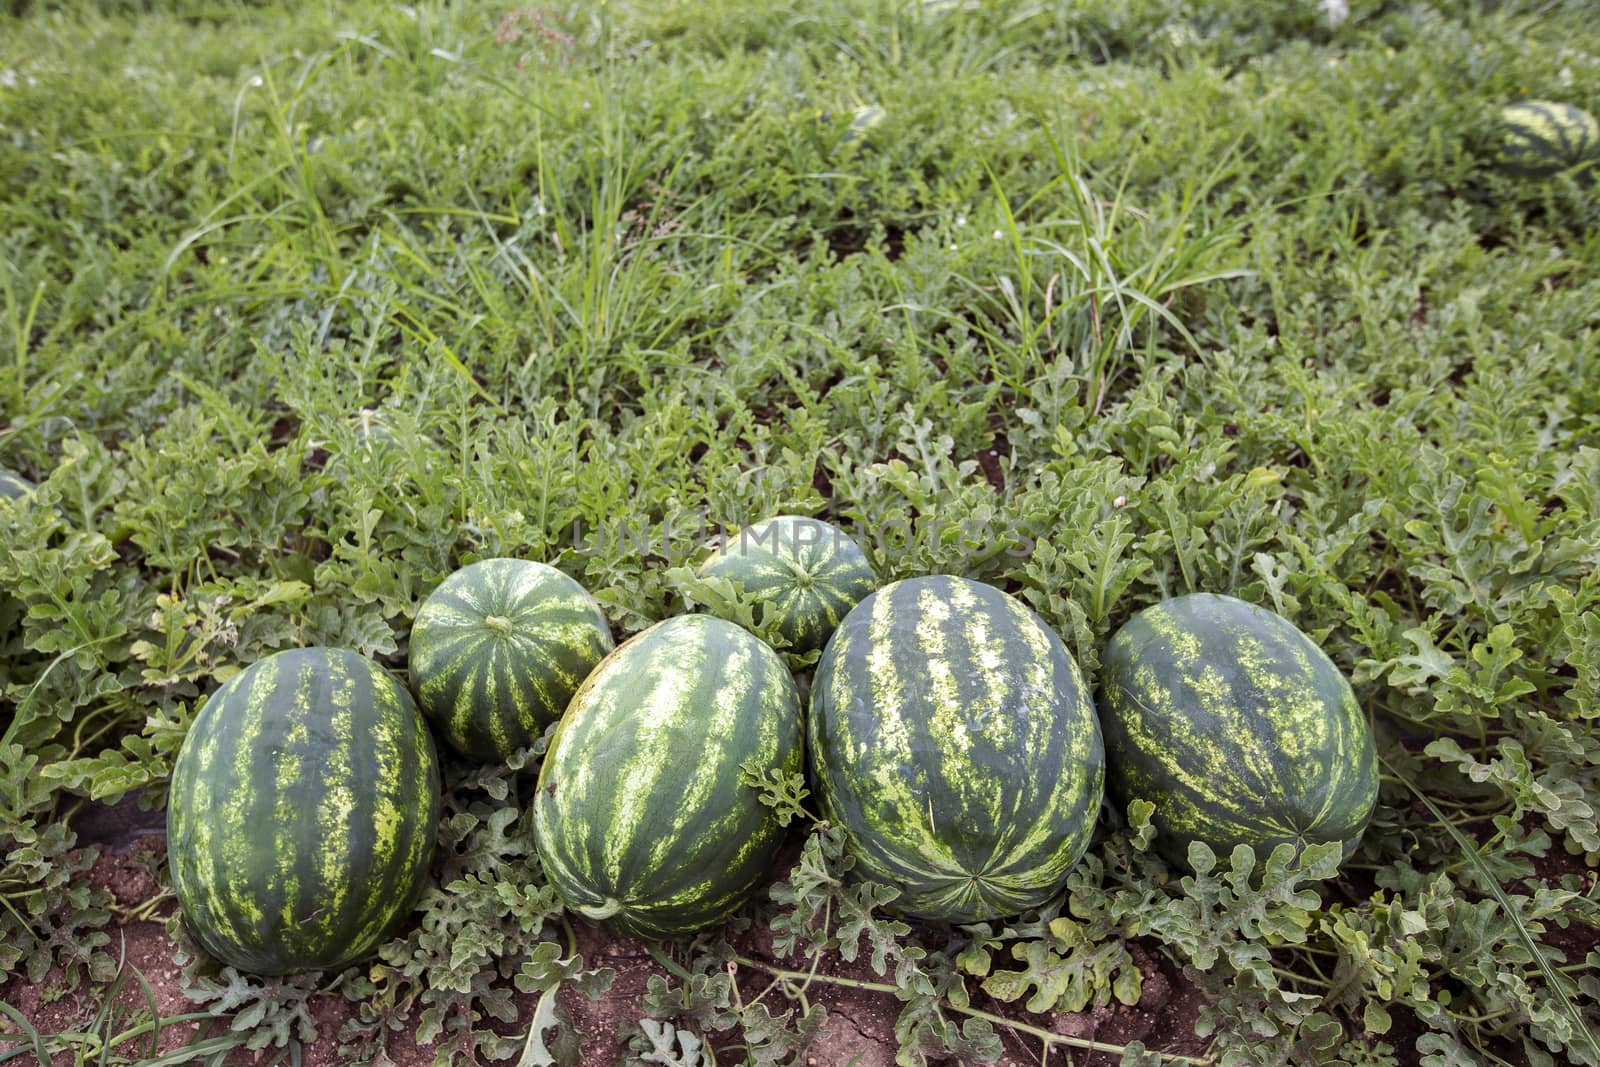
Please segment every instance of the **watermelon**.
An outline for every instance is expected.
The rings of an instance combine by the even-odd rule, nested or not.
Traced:
[[[575,913],[618,931],[651,938],[687,934],[719,921],[737,907],[767,870],[783,837],[783,827],[741,774],[741,764],[798,775],[803,765],[801,713],[797,689],[783,661],[772,649],[739,626],[707,615],[688,615],[660,622],[616,648],[583,684],[558,725],[542,766],[534,804],[534,840],[547,878]]]
[[[700,568],[701,575],[728,579],[741,585],[746,596],[780,615],[777,631],[788,644],[787,652],[805,653],[821,649],[841,619],[877,585],[873,571],[860,547],[837,527],[815,518],[782,515],[754,524],[727,538]]]
[[[1228,596],[1193,594],[1164,601],[1137,614],[1114,634],[1103,658],[1102,723],[1105,731],[1110,791],[1121,805],[1139,797],[1153,804],[1158,849],[1174,862],[1185,866],[1189,842],[1202,841],[1221,856],[1246,843],[1261,857],[1281,843],[1342,842],[1346,855],[1353,850],[1374,809],[1378,778],[1373,734],[1346,678],[1318,646],[1286,619],[1270,611]]]
[[[17,499],[30,493],[35,487],[31,482],[12,471],[5,469],[0,469],[0,498],[7,499]]]
[[[892,907],[911,916],[962,923],[1003,918],[1043,904],[1058,892],[1090,840],[1102,796],[1104,773],[1102,744],[1092,701],[1074,661],[1057,636],[1023,603],[991,586],[958,577],[932,576],[895,582],[868,596],[845,618],[822,653],[812,689],[808,733],[811,767],[822,818],[841,827],[861,874],[901,890]]]
[[[1549,176],[1600,157],[1600,126],[1591,114],[1569,104],[1549,101],[1523,101],[1504,108],[1501,113],[1496,162],[1500,168],[1510,174],[1531,177]]]
[[[839,141],[840,150],[847,153],[855,150],[866,141],[871,131],[881,125],[886,117],[885,109],[877,105],[858,105],[852,109],[850,122]]]
[[[559,718],[579,685],[614,645],[607,622],[597,604],[577,582],[552,566],[527,560],[497,558],[474,563],[448,576],[421,605],[412,629],[409,656],[411,682],[421,709],[452,749],[478,760],[504,759],[533,743],[548,724]]]
[[[441,808],[440,776],[433,742],[409,694],[387,671],[353,652],[328,647],[282,651],[259,661],[225,683],[198,713],[174,764],[168,810],[168,849],[173,887],[186,925],[208,953],[242,970],[268,976],[303,970],[335,969],[362,958],[390,934],[413,908],[424,887]]]

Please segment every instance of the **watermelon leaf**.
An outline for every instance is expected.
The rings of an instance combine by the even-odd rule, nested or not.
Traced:
[[[1137,852],[1146,852],[1155,840],[1156,830],[1152,820],[1156,807],[1154,803],[1140,798],[1135,798],[1129,801],[1127,814],[1130,845]]]
[[[518,1067],[553,1067],[577,1064],[581,1052],[569,1020],[554,991],[550,990],[540,994],[528,1031],[522,1054],[518,1060]],[[554,1051],[545,1042],[544,1032],[552,1028],[557,1030]]]
[[[667,569],[663,574],[667,585],[681,596],[686,608],[692,611],[701,608],[718,617],[739,625],[757,636],[780,654],[792,671],[801,671],[815,664],[821,655],[821,648],[798,652],[783,632],[784,619],[771,603],[746,593],[740,581],[719,575],[701,573],[693,568],[680,566]]]
[[[174,921],[168,928],[178,933],[180,961],[184,963],[184,995],[214,1015],[228,1020],[228,1030],[245,1036],[244,1047],[253,1050],[284,1046],[292,1039],[307,1043],[317,1040],[317,1028],[310,1000],[321,990],[322,976],[315,971],[270,978],[245,974],[230,966],[215,967]]]
[[[194,717],[187,704],[179,703],[170,708],[158,707],[148,715],[141,733],[124,735],[118,748],[108,748],[95,755],[49,764],[40,769],[40,778],[59,783],[61,788],[86,794],[93,799],[113,803],[132,790],[143,789],[141,804],[155,809],[164,799],[173,761]]]
[[[770,896],[781,908],[770,924],[774,935],[774,953],[781,957],[799,955],[814,957],[826,951],[829,934],[827,923],[830,918],[834,892],[853,863],[844,851],[844,834],[839,828],[823,823],[806,838],[799,858],[786,877],[772,885]]]
[[[1578,847],[1590,854],[1600,852],[1600,823],[1595,806],[1580,782],[1557,769],[1538,774],[1522,744],[1512,738],[1499,738],[1489,762],[1481,762],[1463,749],[1454,738],[1442,737],[1429,743],[1424,752],[1446,762],[1456,764],[1461,773],[1476,782],[1492,782],[1516,803],[1516,818],[1529,811],[1539,814],[1552,830],[1565,834]]]
[[[715,1067],[715,1063],[700,1037],[690,1031],[677,1029],[670,1023],[647,1018],[640,1020],[640,1033],[631,1044],[638,1056],[638,1062],[666,1067]]]
[[[774,816],[781,826],[787,826],[795,817],[803,815],[812,819],[816,818],[804,808],[804,800],[809,794],[803,772],[787,772],[781,767],[763,767],[753,760],[743,762],[739,767],[741,784],[760,790],[760,802],[774,809]]]
[[[797,1062],[827,1020],[827,1009],[820,1004],[800,1002],[797,1007],[774,1015],[760,997],[745,1002],[734,979],[738,968],[731,947],[721,941],[694,961],[695,971],[688,971],[652,944],[649,953],[682,983],[660,975],[651,976],[641,1005],[649,1015],[668,1021],[682,1030],[685,1024],[693,1024],[703,1033],[737,1032],[749,1063],[769,1067]]]
[[[1337,842],[1306,846],[1297,858],[1294,845],[1280,843],[1258,868],[1254,852],[1248,845],[1238,845],[1218,874],[1218,858],[1202,842],[1191,842],[1188,855],[1195,873],[1180,880],[1181,895],[1170,906],[1150,916],[1146,929],[1170,945],[1201,970],[1209,970],[1225,957],[1235,970],[1250,977],[1259,989],[1276,987],[1263,940],[1270,937],[1291,944],[1303,943],[1321,907],[1321,899],[1312,885],[1336,872],[1342,850]]]
[[[1092,1003],[1101,1007],[1114,998],[1129,1005],[1138,1003],[1142,984],[1142,975],[1121,939],[1096,943],[1085,937],[1083,926],[1065,916],[1051,920],[1047,939],[1014,943],[1011,956],[1026,965],[1019,971],[998,971],[982,983],[983,990],[1000,1001],[1017,1001],[1031,988],[1033,992],[1026,1005],[1028,1012],[1079,1012]]]

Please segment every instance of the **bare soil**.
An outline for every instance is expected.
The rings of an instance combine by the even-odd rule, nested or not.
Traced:
[[[1137,1006],[1113,1005],[1077,1014],[1036,1015],[979,997],[976,1006],[1032,1026],[1083,1039],[1118,1046],[1137,1039],[1154,1049],[1190,1054],[1202,1053],[1205,1044],[1193,1035],[1200,995],[1164,956],[1145,945],[1135,944],[1133,952],[1145,976],[1143,997]],[[563,990],[563,1003],[582,1039],[582,1067],[610,1067],[626,1053],[626,1028],[641,1016],[640,999],[652,974],[666,974],[638,942],[580,925],[579,950],[591,964],[612,967],[617,975],[611,990],[598,1002],[570,989]],[[818,983],[812,989],[828,1010],[828,1025],[808,1051],[805,1062],[820,1067],[893,1067],[896,1049],[894,1027],[902,1004],[891,995]],[[197,1009],[183,994],[176,948],[164,926],[176,907],[168,897],[149,920],[120,914],[110,928],[112,955],[120,953],[146,977],[162,1017],[180,1016]],[[109,891],[119,909],[136,910],[164,892],[154,873],[165,863],[165,837],[143,828],[113,836],[89,874],[93,884]],[[0,986],[0,1000],[17,1008],[42,1035],[85,1030],[100,1010],[106,989],[100,986],[62,995],[63,977],[57,970],[37,987],[14,975]],[[340,995],[326,995],[311,1001],[319,1037],[302,1049],[302,1067],[342,1067],[337,1034],[354,1007]],[[1002,1029],[1002,1067],[1036,1067],[1044,1058],[1038,1040]],[[195,1023],[164,1026],[152,1049],[149,1034],[139,1039],[137,1054],[127,1045],[117,1050],[124,1055],[150,1055],[180,1048],[195,1037]],[[391,1041],[390,1054],[396,1067],[419,1067],[433,1062],[437,1044],[417,1044],[402,1032]],[[770,934],[753,931],[734,940],[740,951],[752,959],[771,959]],[[866,981],[883,981],[865,960],[834,962],[825,973]],[[1120,1061],[1118,1054],[1074,1051],[1072,1062],[1083,1067],[1108,1067]],[[136,982],[128,982],[118,997],[128,1016],[145,1008],[144,995]],[[242,1067],[260,1067],[276,1059],[277,1049],[253,1055],[238,1054],[226,1062]],[[766,976],[747,970],[740,977],[741,994],[754,997],[767,983]],[[533,1017],[534,996],[517,996],[520,1024]],[[23,1054],[9,1064],[32,1064],[34,1058]],[[213,1022],[206,1033],[223,1033],[221,1022]],[[63,1052],[51,1067],[72,1062]],[[1053,1054],[1047,1062],[1066,1062]]]

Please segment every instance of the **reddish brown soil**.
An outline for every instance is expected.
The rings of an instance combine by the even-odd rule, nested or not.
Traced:
[[[1139,1039],[1152,1048],[1190,1054],[1202,1052],[1205,1045],[1192,1034],[1200,996],[1161,954],[1136,943],[1133,953],[1145,975],[1143,998],[1138,1006],[1113,1005],[1078,1014],[1032,1015],[1017,1007],[980,999],[975,1006],[1023,1024],[1113,1046]],[[563,1003],[582,1038],[582,1067],[610,1067],[626,1053],[626,1028],[641,1015],[639,1003],[651,975],[665,973],[638,942],[580,925],[578,949],[592,965],[613,967],[617,976],[609,993],[597,1002],[573,990],[563,990]],[[820,984],[813,985],[813,996],[828,1008],[828,1024],[803,1061],[821,1067],[893,1067],[896,1048],[894,1029],[902,1005],[893,995]],[[164,930],[174,904],[168,898],[151,920],[120,916],[111,928],[113,957],[125,946],[126,958],[148,981],[162,1017],[179,1016],[197,1009],[182,993],[177,951]],[[86,1030],[101,1007],[106,989],[100,986],[62,995],[63,976],[55,971],[38,987],[12,975],[0,987],[0,1001],[14,1005],[42,1035]],[[133,849],[120,855],[106,850],[91,871],[91,883],[110,892],[118,908],[133,910],[154,899],[162,890],[151,871],[164,862],[164,837],[140,833]],[[303,1049],[302,1067],[344,1067],[337,1050],[339,1029],[352,1014],[352,1005],[340,995],[326,995],[312,1001],[319,1039]],[[1000,1028],[1004,1049],[1001,1067],[1035,1067],[1042,1059],[1038,1040]],[[390,1054],[396,1067],[420,1067],[433,1061],[436,1045],[419,1046],[402,1032],[391,1041]],[[195,1037],[193,1023],[164,1027],[156,1044],[160,1053],[178,1049]],[[857,980],[883,982],[864,959],[851,963],[836,960],[826,973]],[[769,934],[751,933],[735,940],[740,951],[754,959],[771,960]],[[130,980],[117,998],[126,1019],[145,1007],[142,989]],[[1117,1054],[1073,1051],[1072,1062],[1083,1067],[1107,1067],[1120,1061]],[[746,967],[740,974],[741,996],[754,998],[769,984],[765,976]],[[227,1062],[247,1067],[275,1059],[276,1049],[255,1055],[238,1054]],[[519,1021],[524,1027],[533,1014],[534,996],[518,996]],[[148,1035],[137,1045],[118,1048],[123,1055],[151,1055]],[[8,1064],[33,1064],[33,1057],[22,1055]],[[54,1059],[55,1066],[72,1062],[65,1052]],[[213,1023],[207,1033],[222,1033],[220,1024]],[[1056,1052],[1047,1062],[1067,1062]]]
[[[174,959],[174,947],[165,933],[164,918],[172,906],[168,903],[156,921],[123,920],[112,923],[110,951],[115,959],[125,952],[127,961],[142,971],[154,994],[157,1008],[163,1017],[180,1015],[194,1009],[181,992],[180,969]],[[41,1035],[83,1030],[103,1006],[104,988],[83,989],[62,996],[63,974],[55,968],[38,987],[12,975],[0,988],[0,1000],[19,1009]],[[116,907],[132,909],[145,903],[161,892],[149,864],[164,861],[164,838],[147,838],[136,850],[124,855],[103,854],[90,872],[90,882],[109,891]],[[142,990],[133,982],[128,982],[117,1001],[131,1014],[145,1006]],[[160,1035],[159,1046],[163,1052],[181,1046],[193,1032],[191,1027],[174,1027]],[[71,1057],[63,1053],[53,1061],[58,1064],[71,1063]],[[36,1058],[24,1056],[10,1062],[32,1064]],[[140,1045],[148,1055],[148,1037]]]
[[[1200,1056],[1205,1052],[1206,1043],[1195,1035],[1194,1024],[1203,1000],[1201,992],[1182,977],[1177,967],[1167,957],[1136,941],[1129,949],[1145,978],[1139,1003],[1130,1007],[1115,1003],[1083,1013],[1057,1015],[1046,1025],[1055,1032],[1114,1045],[1140,1041],[1150,1048],[1181,1055]],[[1114,1067],[1121,1062],[1120,1054],[1095,1052],[1075,1056],[1072,1062],[1080,1067]]]

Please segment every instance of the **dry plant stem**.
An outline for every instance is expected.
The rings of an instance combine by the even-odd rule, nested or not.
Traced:
[[[168,892],[163,892],[139,904],[123,907],[113,907],[112,911],[130,921],[153,921],[161,910],[170,902],[175,899],[175,894]]]
[[[957,1012],[1037,1039],[1044,1043],[1046,1050],[1057,1045],[1088,1051],[1122,1055],[1127,1051],[1125,1047],[1060,1034],[978,1009],[956,1005],[946,1000],[945,1004]],[[808,983],[814,980],[842,987],[892,994],[898,993],[896,987],[889,984],[786,969],[742,956],[736,956],[732,962],[759,970],[783,982]],[[1162,1053],[1163,1058],[1174,1063],[1210,1066],[1211,1060],[1174,1054]]]

